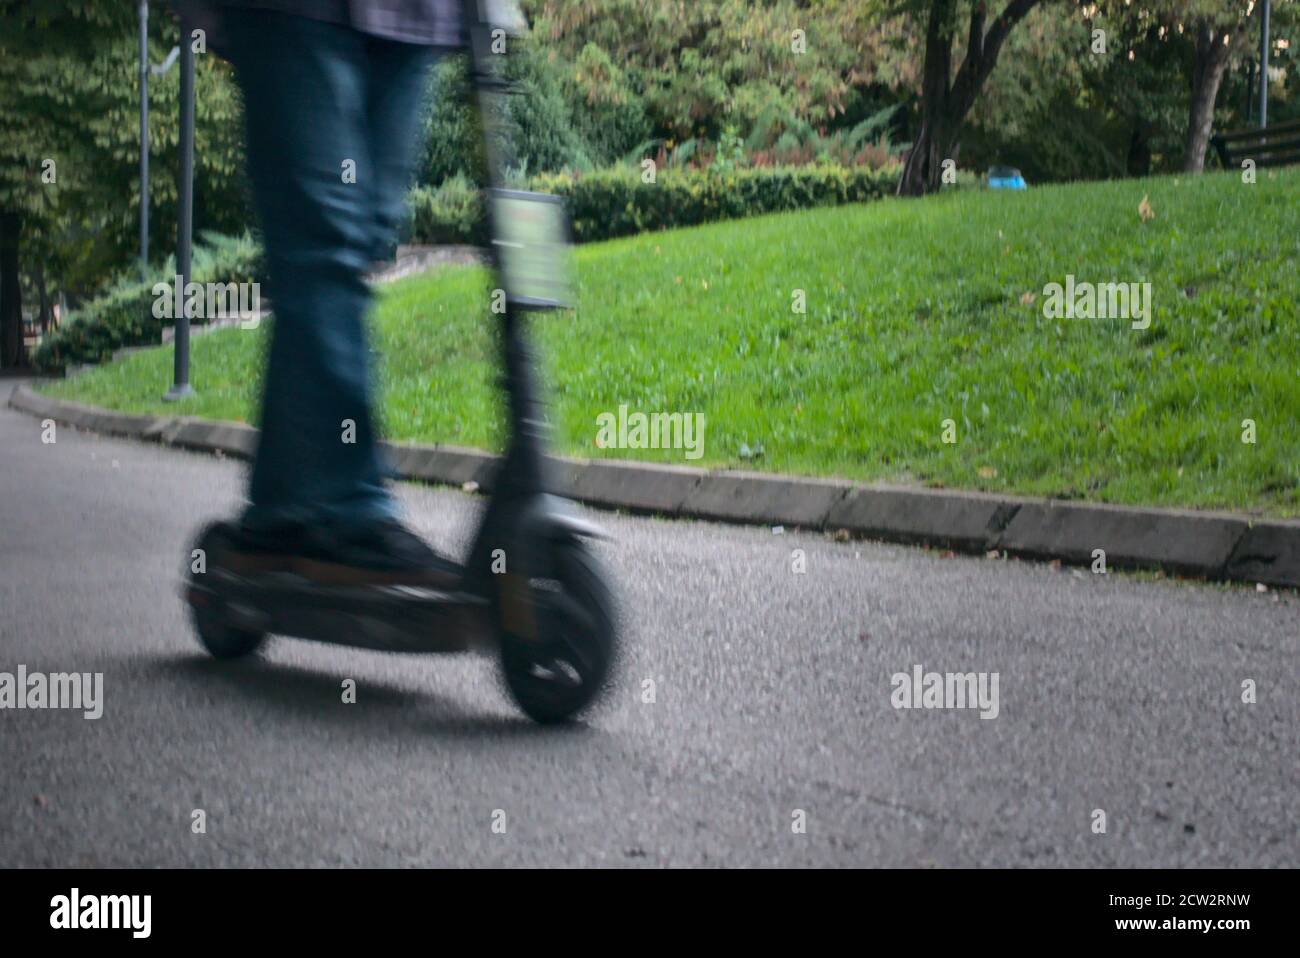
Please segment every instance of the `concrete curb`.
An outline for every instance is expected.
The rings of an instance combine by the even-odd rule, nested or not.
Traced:
[[[1096,550],[1104,550],[1107,568],[1154,568],[1203,578],[1251,581],[1300,588],[1300,520],[1260,519],[1229,513],[1129,507],[965,492],[617,461],[557,458],[560,492],[594,506],[679,517],[768,525],[779,524],[970,552],[1001,550],[1023,557],[1092,565]],[[249,459],[255,448],[258,431],[247,424],[182,417],[135,416],[45,397],[21,385],[12,391],[9,405],[26,413],[94,431]],[[472,481],[483,491],[490,491],[497,457],[484,451],[451,446],[384,443],[393,469],[401,478],[461,486]]]

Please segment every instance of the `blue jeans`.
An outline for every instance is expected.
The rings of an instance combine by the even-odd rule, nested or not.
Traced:
[[[379,445],[372,405],[373,364],[365,323],[371,295],[363,278],[373,262],[390,256],[413,166],[425,79],[433,54],[428,47],[373,38],[343,26],[267,11],[231,11],[227,15],[227,41],[244,99],[249,171],[264,236],[274,319],[265,377],[259,436],[244,521],[258,528],[296,522],[359,523],[398,515],[397,505],[384,482],[393,472]]]

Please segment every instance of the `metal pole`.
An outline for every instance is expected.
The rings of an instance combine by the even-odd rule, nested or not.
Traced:
[[[150,70],[148,47],[148,0],[139,0],[139,56],[140,102],[140,258],[142,275],[147,274],[149,254],[149,210],[150,202],[149,169],[148,94],[148,81]]]
[[[1262,129],[1267,127],[1268,68],[1269,52],[1270,17],[1271,0],[1263,0],[1262,7],[1260,51],[1259,100],[1259,125]]]
[[[178,241],[176,282],[180,284],[179,297],[182,307],[174,321],[174,384],[164,398],[170,402],[194,394],[189,382],[189,317],[185,315],[186,287],[190,281],[193,189],[194,114],[195,108],[194,81],[194,57],[189,22],[181,20],[180,133],[180,175],[178,187]]]

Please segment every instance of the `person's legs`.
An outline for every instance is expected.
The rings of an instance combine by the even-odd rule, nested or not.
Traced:
[[[366,187],[369,198],[368,210],[371,236],[370,258],[377,263],[393,259],[398,230],[407,213],[406,199],[414,173],[428,72],[435,56],[427,47],[372,38],[367,43],[368,66],[365,117],[366,154],[370,163],[364,171],[358,166],[358,184]],[[396,478],[388,457],[380,449],[380,458],[387,476]]]
[[[346,27],[264,11],[230,11],[230,44],[245,102],[249,168],[265,238],[275,320],[264,389],[260,438],[251,478],[246,526],[265,527],[291,523],[354,525],[396,516],[397,506],[387,490],[371,410],[371,360],[364,321],[370,298],[364,278],[376,247],[375,188],[382,181],[373,158],[386,148],[372,135],[373,41]],[[408,71],[386,78],[419,91],[424,79],[414,62]]]
[[[366,102],[367,140],[373,165],[373,178],[369,180],[373,205],[371,213],[376,245],[372,255],[386,260],[391,257],[398,228],[406,214],[406,197],[414,172],[428,73],[434,58],[430,48],[374,39],[368,45],[370,71]]]

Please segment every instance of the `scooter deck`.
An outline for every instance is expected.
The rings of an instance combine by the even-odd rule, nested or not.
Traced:
[[[492,633],[488,603],[483,597],[464,592],[400,585],[341,586],[316,584],[290,573],[271,573],[252,578],[213,568],[198,581],[192,579],[185,586],[185,598],[197,611],[212,616],[229,627],[251,632],[274,634],[381,651],[436,654],[472,651],[489,646]]]

